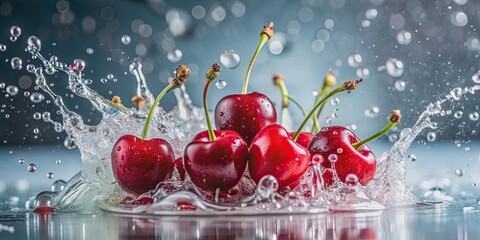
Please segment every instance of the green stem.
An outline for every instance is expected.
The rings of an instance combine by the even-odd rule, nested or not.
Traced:
[[[211,141],[215,141],[216,139],[216,137],[213,130],[209,114],[208,110],[207,101],[207,96],[208,88],[210,84],[212,81],[208,79],[207,79],[204,87],[203,96],[203,102],[206,120],[207,121],[207,125],[209,137],[210,142]]]
[[[369,137],[363,140],[352,144],[353,147],[358,150],[361,146],[378,137],[382,135],[392,128],[398,123],[396,122],[392,122],[390,121],[383,129]]]
[[[340,92],[344,91],[344,89],[340,87],[338,88],[333,90],[329,93],[317,103],[316,104],[313,109],[312,109],[304,120],[299,127],[295,134],[292,138],[293,141],[296,141],[302,130],[308,121],[314,114],[316,110],[317,109],[328,99],[332,96]]]
[[[250,62],[247,70],[242,89],[242,94],[246,94],[247,92],[248,83],[251,71],[258,54],[266,42],[268,41],[269,37],[268,35],[263,33],[260,37],[261,37],[261,39],[258,45]]]
[[[153,113],[163,96],[168,92],[176,87],[174,83],[173,82],[171,83],[161,91],[155,99],[149,111],[141,136],[142,140],[145,140],[147,136],[148,131],[151,119],[153,115]]]
[[[303,116],[307,116],[307,114],[305,110],[298,101],[297,101],[292,97],[289,95],[286,97],[292,102],[299,108],[303,115]]]

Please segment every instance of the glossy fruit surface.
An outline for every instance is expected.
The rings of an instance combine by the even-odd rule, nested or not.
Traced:
[[[162,139],[156,138],[147,140],[143,140],[133,135],[124,135],[117,140],[112,149],[111,157],[113,172],[118,184],[125,191],[136,196],[156,188],[157,184],[168,179],[171,175],[174,168],[174,152],[169,143]]]
[[[214,132],[216,140],[210,142],[208,131],[204,131],[197,134],[191,142],[185,148],[183,161],[185,169],[192,182],[198,187],[204,190],[211,191],[216,191],[217,188],[222,191],[227,190],[233,187],[238,183],[246,168],[248,153],[248,147],[245,141],[240,135],[235,132],[227,130],[224,131],[216,130]]]
[[[376,168],[376,159],[370,148],[365,144],[361,145],[358,150],[353,147],[352,144],[361,141],[351,131],[344,127],[339,126],[323,127],[315,136],[312,140],[308,148],[312,156],[319,153],[323,158],[322,166],[326,168],[331,168],[332,160],[334,160],[336,172],[340,180],[344,182],[348,174],[354,174],[358,177],[359,181],[362,185],[366,185],[374,176]],[[323,174],[325,184],[329,185],[333,183],[333,178],[332,174]]]
[[[277,180],[279,184],[279,187],[286,187],[298,180],[306,171],[310,163],[310,155],[307,149],[292,140],[287,131],[280,125],[274,124],[266,127],[259,131],[251,143],[249,154],[249,172],[252,179],[257,183],[258,183],[263,176],[270,175],[274,176]]]
[[[218,130],[231,130],[240,134],[245,140],[249,144],[260,129],[268,125],[277,123],[277,114],[272,102],[268,97],[263,94],[256,92],[246,94],[237,94],[229,95],[221,99],[216,106],[215,111],[215,125]]]

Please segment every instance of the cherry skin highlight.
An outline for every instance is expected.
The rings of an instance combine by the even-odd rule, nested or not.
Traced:
[[[348,174],[354,174],[358,177],[359,181],[362,185],[366,185],[374,176],[376,168],[376,159],[370,148],[365,144],[361,145],[357,150],[351,144],[361,141],[351,131],[344,127],[339,126],[323,127],[315,136],[312,140],[308,148],[312,156],[318,154],[322,156],[324,160],[322,166],[329,169],[332,167],[329,158],[332,155],[336,155],[337,159],[335,163],[335,169],[338,176],[341,181],[344,182]],[[326,186],[333,184],[333,175],[330,173],[323,175]]]
[[[114,176],[122,189],[128,193],[137,196],[156,188],[157,184],[168,179],[171,175],[174,168],[174,152],[169,143],[162,139],[156,138],[147,140],[143,140],[132,135],[124,135],[117,140],[112,149],[111,158]]]
[[[185,148],[183,161],[185,169],[192,182],[198,187],[204,190],[213,192],[217,190],[224,191],[233,188],[240,180],[246,168],[248,153],[248,147],[245,141],[240,135],[235,132],[227,130],[224,131],[214,130],[216,140],[210,141],[208,131],[204,131],[197,134],[191,142]]]
[[[263,176],[270,175],[274,176],[277,180],[279,184],[279,187],[286,187],[298,180],[306,171],[310,163],[310,155],[307,149],[292,140],[287,130],[280,125],[274,124],[265,127],[257,133],[251,144],[249,154],[249,172],[251,177],[257,184]]]
[[[257,92],[253,92],[248,94],[237,94],[229,95],[221,99],[216,106],[215,111],[215,125],[217,129],[224,130],[231,130],[240,134],[245,140],[249,144],[260,129],[268,125],[275,124],[277,120],[277,114],[272,102],[268,97],[263,94]]]

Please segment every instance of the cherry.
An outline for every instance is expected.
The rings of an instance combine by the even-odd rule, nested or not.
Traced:
[[[310,156],[308,150],[292,140],[285,128],[278,124],[274,124],[265,127],[257,133],[251,144],[249,154],[249,172],[251,177],[257,184],[263,176],[270,175],[274,176],[277,180],[280,188],[288,186],[299,179],[305,172],[309,166]]]
[[[44,205],[40,206],[39,206],[34,209],[33,212],[39,214],[47,214],[54,213],[55,211],[55,209],[51,207],[47,206],[42,206]]]
[[[267,126],[260,130],[252,141],[249,152],[249,172],[252,179],[258,184],[261,178],[267,175],[272,175],[277,179],[280,188],[289,186],[294,187],[299,184],[296,182],[306,171],[310,163],[310,155],[307,149],[296,142],[300,135],[301,131],[308,121],[314,114],[316,109],[322,105],[327,99],[337,93],[344,91],[352,91],[361,80],[352,80],[346,82],[336,89],[327,94],[322,100],[318,102],[306,117],[292,137],[289,134],[281,125],[275,124]],[[302,136],[308,139],[308,135],[304,134]]]
[[[381,131],[362,141],[360,141],[356,135],[346,128],[339,126],[334,126],[322,128],[315,136],[312,140],[308,148],[312,156],[318,154],[323,157],[322,166],[329,170],[323,176],[326,185],[330,185],[334,182],[336,177],[340,180],[344,182],[348,174],[354,174],[358,177],[359,181],[362,185],[366,185],[374,176],[376,168],[376,159],[372,151],[365,143],[385,133],[399,122],[401,117],[399,111],[392,111],[389,118],[389,122]]]
[[[270,23],[270,25],[265,27],[260,35],[261,39],[256,49],[248,67],[241,94],[235,94],[226,96],[217,103],[215,110],[215,125],[217,129],[224,130],[232,130],[240,134],[245,140],[249,144],[257,132],[265,126],[276,123],[277,119],[277,115],[273,104],[269,98],[263,94],[256,92],[247,94],[247,87],[251,71],[256,58],[263,45],[273,36],[273,23]]]
[[[126,192],[136,196],[153,189],[161,182],[169,178],[174,168],[174,162],[175,158],[173,149],[169,143],[163,139],[157,138],[146,140],[149,126],[154,110],[163,96],[169,91],[182,85],[188,79],[189,71],[185,65],[182,65],[177,68],[177,76],[168,86],[159,93],[150,109],[143,129],[141,138],[131,135],[125,135],[119,138],[113,147],[111,154],[113,173],[120,187]]]
[[[206,76],[206,82],[203,93],[203,101],[208,130],[199,133],[193,139],[185,148],[183,160],[185,169],[192,182],[199,188],[204,190],[218,193],[233,188],[240,180],[245,170],[247,164],[248,148],[247,144],[243,138],[236,132],[228,130],[213,130],[210,120],[206,98],[209,84],[219,75],[220,67],[217,63],[208,69]]]
[[[183,156],[179,157],[175,160],[175,168],[179,174],[179,179],[180,181],[184,181],[185,179],[185,169],[183,161]]]

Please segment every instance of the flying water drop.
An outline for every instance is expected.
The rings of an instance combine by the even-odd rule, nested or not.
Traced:
[[[237,53],[233,50],[229,49],[222,52],[222,53],[220,56],[220,60],[221,64],[227,68],[232,69],[234,69],[239,66],[240,62],[240,57],[238,53]]]
[[[11,60],[11,65],[12,69],[17,70],[21,70],[23,66],[22,67],[23,63],[23,62],[21,58],[17,57],[13,57]]]
[[[399,77],[402,75],[404,71],[404,67],[403,62],[395,58],[391,58],[387,59],[385,67],[387,71],[388,74],[393,77]]]
[[[412,36],[410,32],[404,30],[397,32],[397,42],[402,45],[409,45],[412,39]]]
[[[356,53],[351,53],[347,58],[347,62],[350,67],[354,68],[360,66],[361,62],[362,64],[362,59],[361,55],[360,55]]]
[[[217,88],[217,89],[222,90],[226,88],[227,84],[228,83],[224,80],[218,80],[215,84]]]

